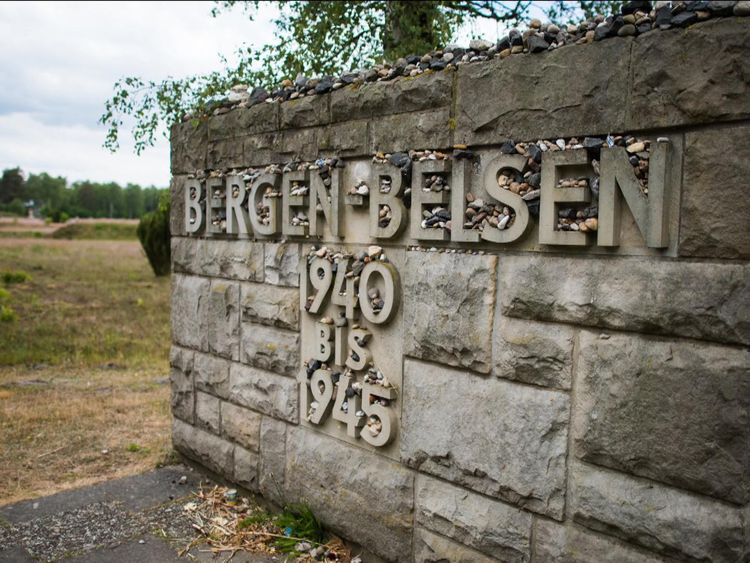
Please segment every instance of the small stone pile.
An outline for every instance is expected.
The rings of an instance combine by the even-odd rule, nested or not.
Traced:
[[[500,230],[504,230],[512,225],[515,219],[515,214],[509,207],[485,203],[483,199],[477,198],[470,192],[466,196],[467,207],[465,211],[464,229],[483,231],[486,228],[496,228]]]
[[[530,20],[528,29],[522,32],[514,28],[497,42],[478,39],[471,40],[468,47],[450,45],[423,55],[409,55],[391,63],[385,62],[371,68],[344,73],[337,77],[329,76],[310,78],[300,74],[294,80],[284,79],[277,88],[270,91],[262,87],[250,88],[246,85],[236,85],[230,91],[227,98],[214,104],[210,111],[215,115],[223,114],[236,107],[249,107],[262,103],[272,103],[325,94],[350,85],[360,86],[375,82],[390,81],[404,77],[414,77],[424,73],[455,69],[462,65],[523,54],[536,54],[568,46],[592,43],[612,38],[634,36],[653,31],[684,27],[716,17],[750,16],[750,0],[684,0],[662,1],[632,0],[624,2],[619,13],[606,16],[598,15],[580,23],[561,26],[553,23],[544,24],[538,19]],[[194,116],[186,115],[183,120],[189,120]]]

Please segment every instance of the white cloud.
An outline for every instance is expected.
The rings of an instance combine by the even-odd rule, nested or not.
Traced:
[[[101,147],[106,130],[96,123],[116,79],[129,74],[155,80],[209,71],[220,67],[219,52],[231,59],[237,47],[250,40],[257,45],[272,40],[272,27],[268,21],[276,11],[271,5],[264,5],[256,22],[252,22],[238,9],[224,13],[217,18],[210,17],[211,2],[0,2],[0,142],[0,167],[20,166],[25,170],[66,176],[70,181],[85,179],[167,185],[169,176],[168,144],[163,140],[138,158],[126,145],[114,156]]]

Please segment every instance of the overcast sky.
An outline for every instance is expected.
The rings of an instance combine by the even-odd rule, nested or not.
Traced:
[[[128,134],[121,135],[121,149],[114,156],[102,147],[105,130],[97,121],[117,79],[128,74],[155,80],[211,71],[220,67],[219,53],[231,59],[236,49],[244,43],[259,45],[272,41],[274,6],[265,4],[255,21],[250,21],[239,8],[214,18],[210,17],[211,2],[0,2],[0,170],[18,165],[26,172],[45,172],[66,177],[70,182],[84,179],[166,186],[169,180],[169,147],[165,138],[139,156],[134,155]],[[499,31],[495,23],[488,22],[462,32],[463,40],[474,33],[494,40]]]

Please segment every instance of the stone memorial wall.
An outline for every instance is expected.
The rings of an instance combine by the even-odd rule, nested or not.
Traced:
[[[576,45],[534,53],[551,28],[524,36],[519,49],[473,44],[476,54],[447,49],[427,57],[466,63],[433,65],[424,57],[393,74],[393,67],[321,81],[303,79],[276,94],[219,107],[209,118],[185,121],[172,131],[172,398],[174,444],[187,458],[276,503],[305,501],[332,530],[362,545],[366,561],[749,561],[750,553],[750,19],[730,15],[684,27],[593,42],[581,33]]]

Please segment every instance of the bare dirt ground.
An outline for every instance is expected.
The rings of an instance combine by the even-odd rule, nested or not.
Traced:
[[[168,370],[169,328],[169,278],[155,278],[137,241],[65,240],[30,238],[0,238],[0,307],[11,311],[0,323],[0,505],[126,475],[138,473],[171,458]]]

